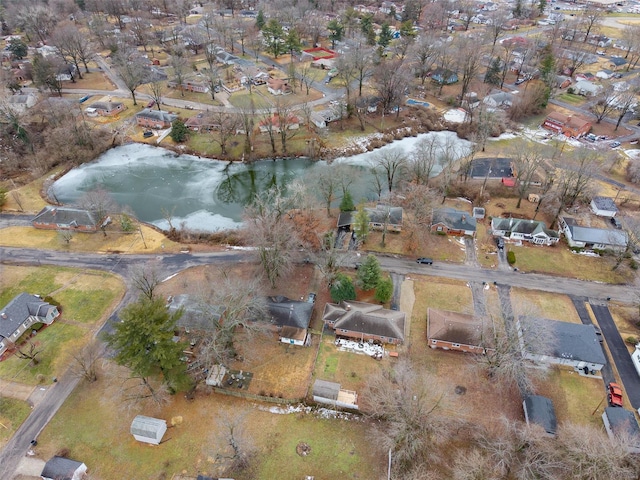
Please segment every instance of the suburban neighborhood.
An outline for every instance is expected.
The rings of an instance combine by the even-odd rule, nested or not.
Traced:
[[[637,479],[640,475],[640,147],[640,4],[637,0],[541,1],[410,0],[353,2],[224,0],[215,2],[103,0],[5,1],[0,14],[0,480],[416,479]]]

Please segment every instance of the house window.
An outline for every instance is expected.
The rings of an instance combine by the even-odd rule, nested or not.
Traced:
[[[20,332],[17,330],[13,333],[13,336],[14,338],[18,337],[18,336]]]
[[[438,226],[437,229],[437,231],[443,231],[443,227],[442,226]]]
[[[455,348],[459,348],[460,346],[460,344],[459,343],[455,343],[451,345]]]
[[[432,344],[437,344],[437,340],[433,339],[431,341]]]
[[[26,320],[23,324],[23,325],[26,329],[28,327],[30,323],[29,320]]]

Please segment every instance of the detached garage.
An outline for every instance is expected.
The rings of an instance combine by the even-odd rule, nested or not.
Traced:
[[[167,429],[166,421],[164,420],[154,418],[141,415],[137,415],[134,419],[131,425],[130,431],[134,438],[139,441],[156,445],[160,444]]]

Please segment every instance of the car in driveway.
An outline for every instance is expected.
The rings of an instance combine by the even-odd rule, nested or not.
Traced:
[[[612,382],[608,384],[607,389],[608,401],[611,406],[616,407],[622,407],[623,405],[622,388],[616,383]]]
[[[611,148],[617,148],[621,146],[621,143],[618,141],[614,141],[609,144]]]
[[[504,248],[504,239],[501,237],[496,237],[496,243],[498,250],[503,250]]]
[[[622,225],[620,221],[617,217],[610,217],[610,223],[617,229],[621,229],[622,227]]]
[[[421,257],[416,260],[417,263],[422,264],[432,265],[433,264],[433,260],[430,258],[425,257]]]

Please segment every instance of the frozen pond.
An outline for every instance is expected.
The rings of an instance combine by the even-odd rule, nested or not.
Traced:
[[[163,212],[170,212],[174,226],[204,231],[212,231],[234,228],[240,224],[244,207],[256,194],[277,184],[285,189],[292,180],[303,177],[316,169],[332,169],[324,161],[315,162],[305,159],[265,160],[249,164],[233,163],[198,158],[190,155],[178,155],[171,151],[142,144],[131,144],[110,150],[94,161],[72,170],[55,182],[50,191],[51,196],[66,204],[72,204],[87,191],[101,188],[111,193],[117,204],[130,207],[139,219],[156,225],[162,228],[169,228]],[[370,170],[371,157],[375,152],[368,152],[363,154],[337,159],[334,163],[351,165],[360,170],[357,180],[350,189],[355,201],[363,198],[376,199]],[[437,136],[439,142],[455,145],[457,157],[466,154],[470,143],[458,139],[453,132],[432,132],[394,142],[376,151],[392,148],[400,148],[409,153],[420,139],[429,136]]]

